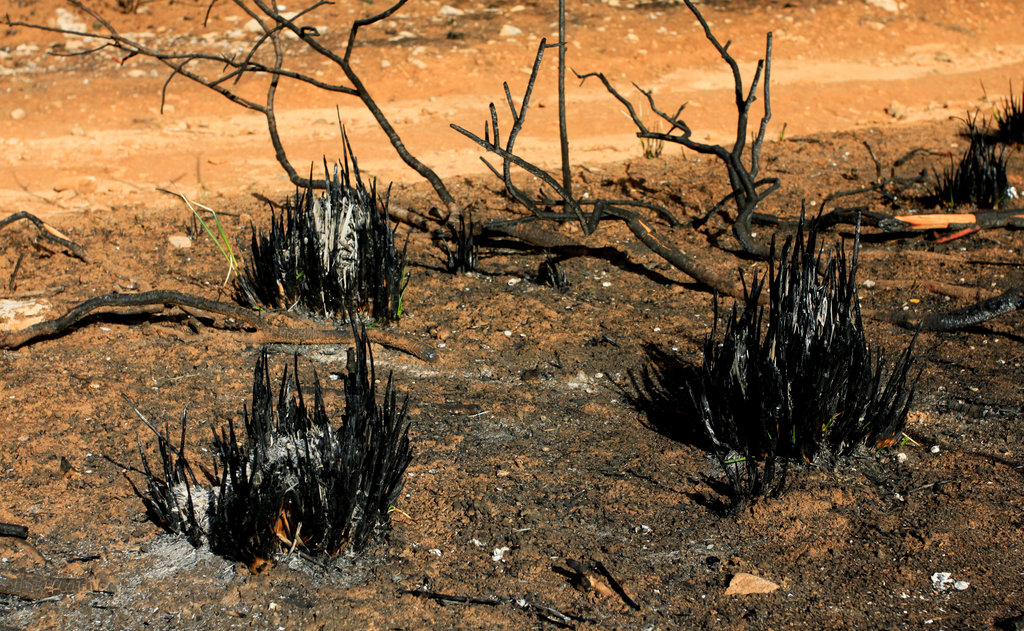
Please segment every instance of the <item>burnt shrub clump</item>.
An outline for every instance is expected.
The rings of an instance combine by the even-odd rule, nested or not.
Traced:
[[[697,417],[704,441],[726,472],[735,508],[754,497],[775,494],[782,490],[790,462],[811,462],[833,466],[860,446],[876,448],[892,444],[902,435],[914,388],[908,385],[913,340],[886,376],[884,353],[869,350],[859,308],[855,281],[856,253],[849,265],[842,246],[826,262],[817,248],[817,234],[812,231],[804,242],[802,225],[795,238],[786,241],[776,267],[774,242],[768,279],[755,277],[745,293],[743,311],[734,306],[721,336],[718,329],[719,309],[715,300],[715,325],[705,343],[703,365],[683,372],[682,386]],[[761,304],[762,292],[768,290],[767,306]]]
[[[969,141],[968,148],[957,164],[953,164],[941,174],[936,174],[936,187],[933,194],[938,203],[948,206],[970,206],[981,209],[991,209],[997,207],[1005,197],[1008,185],[1005,146],[996,142],[984,123],[978,123],[977,116],[966,118],[963,134]]]
[[[298,381],[298,359],[290,376],[286,368],[275,398],[270,377],[266,350],[262,351],[255,368],[251,410],[244,410],[245,439],[239,439],[234,423],[214,434],[214,467],[206,486],[198,482],[185,455],[184,428],[179,448],[174,448],[164,433],[157,432],[162,475],[154,473],[140,444],[147,485],[142,498],[153,521],[172,533],[182,533],[197,547],[207,542],[215,553],[245,562],[255,573],[267,568],[280,550],[295,550],[318,557],[333,557],[340,552],[357,553],[388,524],[390,510],[401,492],[404,472],[411,459],[405,401],[400,403],[389,376],[381,402],[376,399],[373,362],[363,330],[349,352],[345,388],[346,408],[340,428],[330,423],[315,371],[311,407]]]
[[[379,323],[397,321],[401,314],[403,293],[407,284],[405,251],[396,249],[393,229],[388,218],[389,192],[379,197],[374,181],[368,189],[360,177],[357,163],[346,144],[344,164],[336,165],[332,176],[327,172],[327,187],[321,194],[309,188],[297,194],[279,213],[273,213],[269,232],[253,230],[250,252],[238,281],[236,291],[239,301],[255,308],[295,309],[302,314],[330,318],[344,317],[350,308],[363,313]]]
[[[1019,97],[1014,96],[1011,82],[1009,97],[1002,99],[1000,106],[996,108],[994,114],[997,124],[997,131],[996,136],[999,141],[1008,144],[1024,144],[1024,86]]]

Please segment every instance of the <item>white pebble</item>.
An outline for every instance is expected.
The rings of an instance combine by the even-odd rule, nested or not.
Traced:
[[[930,448],[930,452],[934,454],[938,454],[940,452],[940,448],[938,445],[934,445]]]

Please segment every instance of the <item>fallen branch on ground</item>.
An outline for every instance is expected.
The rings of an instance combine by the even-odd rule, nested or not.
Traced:
[[[982,229],[1007,227],[1024,228],[1024,207],[1014,209],[978,211],[971,213],[948,213],[895,216],[891,220],[879,222],[879,227],[888,232],[901,231],[932,230],[955,230],[974,227]]]
[[[0,335],[0,348],[14,349],[40,338],[62,333],[93,312],[105,308],[124,308],[157,307],[158,313],[164,305],[176,306],[186,311],[193,309],[225,316],[257,331],[248,338],[252,343],[263,344],[277,343],[298,344],[348,344],[354,342],[351,332],[343,328],[317,327],[291,315],[275,312],[257,312],[248,310],[231,303],[211,300],[171,290],[154,290],[132,294],[108,294],[87,300],[73,307],[63,316],[16,331]],[[386,331],[370,330],[367,334],[371,342],[410,354],[426,361],[435,361],[435,351],[410,338]]]
[[[930,331],[949,331],[960,330],[1024,308],[1024,284],[1012,287],[1000,295],[957,310],[943,313],[933,313],[920,317],[902,313],[897,314],[871,313],[872,317],[879,320],[888,321],[906,328],[915,329],[920,326],[921,330]]]
[[[525,597],[517,598],[510,596],[498,599],[488,599],[473,597],[452,595],[424,590],[402,590],[402,593],[441,602],[447,602],[493,606],[499,606],[507,603],[537,614],[543,619],[562,628],[574,628],[571,623],[576,622],[596,623],[595,619],[587,618],[562,611],[533,602]]]
[[[4,523],[0,523],[0,537],[13,537],[21,539],[26,539],[28,535],[28,527],[12,524]]]
[[[83,247],[73,242],[65,235],[56,229],[32,214],[24,211],[13,214],[0,221],[0,229],[18,220],[26,220],[32,223],[39,231],[41,237],[45,239],[53,242],[65,248],[74,256],[87,263],[91,262],[88,255]]]

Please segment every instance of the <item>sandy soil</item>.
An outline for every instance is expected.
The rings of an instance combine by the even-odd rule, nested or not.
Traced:
[[[195,453],[209,447],[209,429],[240,417],[258,348],[241,332],[191,326],[184,315],[97,316],[67,333],[0,356],[0,521],[28,525],[31,545],[0,538],[0,589],[15,575],[86,579],[59,599],[0,597],[0,624],[15,628],[546,628],[557,622],[516,599],[573,614],[580,628],[986,628],[1024,614],[1020,445],[1024,436],[1022,315],[1016,313],[964,332],[921,335],[918,392],[907,432],[919,444],[866,456],[832,471],[807,469],[794,476],[789,494],[723,518],[714,464],[703,451],[655,431],[631,379],[652,362],[696,361],[711,324],[711,296],[634,240],[623,226],[607,225],[589,238],[570,226],[559,231],[585,246],[555,253],[569,277],[570,287],[559,291],[534,282],[545,251],[506,240],[485,243],[479,273],[452,277],[430,235],[407,228],[413,275],[397,331],[437,348],[434,364],[378,347],[377,361],[410,397],[415,456],[388,541],[328,571],[292,560],[258,576],[165,534],[148,521],[124,474],[137,481],[136,434],[153,446],[120,396],[127,393],[149,416],[177,421],[185,408]],[[88,249],[86,264],[17,224],[0,232],[0,273],[8,298],[48,300],[55,314],[95,294],[163,287],[226,300],[224,260],[202,234],[189,249],[174,249],[167,237],[188,231],[189,211],[166,187],[222,211],[228,233],[239,247],[270,214],[254,193],[279,201],[292,192],[270,149],[264,120],[181,78],[173,80],[160,113],[165,67],[142,59],[47,54],[82,49],[82,41],[23,28],[5,28],[0,54],[0,208],[37,213]],[[875,175],[864,141],[886,166],[916,146],[927,150],[899,168],[903,175],[942,169],[964,146],[957,118],[992,106],[1024,81],[1023,7],[1012,1],[909,0],[892,12],[864,2],[734,2],[703,4],[705,15],[749,75],[773,30],[772,113],[763,169],[783,186],[760,210],[790,217],[833,192],[866,185]],[[556,35],[555,12],[544,4],[412,2],[388,22],[365,30],[354,63],[412,152],[443,176],[461,202],[474,205],[481,220],[520,212],[500,195],[473,145],[449,128],[450,122],[481,131],[489,102],[503,102],[502,80],[521,95],[539,39]],[[667,110],[687,102],[686,117],[699,139],[727,142],[735,125],[730,76],[684,6],[622,2],[569,2],[569,65],[581,72],[602,70],[624,92],[632,82],[652,90]],[[621,107],[597,83],[570,84],[568,114],[578,186],[592,194],[658,201],[682,217],[693,217],[727,191],[719,165],[672,147],[648,161]],[[921,238],[867,242],[862,253],[865,308],[881,311],[951,309],[1021,281],[1021,233],[995,229],[944,244]],[[299,170],[340,156],[339,114],[365,171],[395,186],[395,204],[425,212],[438,203],[431,190],[406,168],[357,102],[286,84],[277,105],[285,147]],[[219,3],[204,26],[205,3],[158,1],[128,15],[100,6],[120,30],[159,46],[226,52],[243,46],[247,17]],[[558,163],[554,55],[546,63],[519,147],[527,157],[549,167]],[[676,243],[724,273],[759,265],[734,256],[726,223],[717,218],[706,229],[661,228]],[[574,587],[562,572],[568,559],[604,564],[637,603]],[[344,372],[343,347],[277,347],[274,374],[298,351],[323,377]],[[323,7],[324,42],[340,46],[352,20],[384,6],[362,2]],[[52,23],[65,4],[42,0],[7,4],[11,19]],[[772,593],[735,597],[725,589],[742,572],[758,575],[781,587]],[[893,355],[906,347],[908,332],[871,320],[872,343]],[[438,603],[405,593],[418,589],[499,601],[496,605]],[[336,81],[336,69],[296,49],[294,67]],[[922,210],[926,186],[908,192],[898,212]],[[932,587],[936,571],[970,584],[964,591]],[[1024,189],[1020,150],[1010,152],[1011,183]],[[960,298],[930,291],[929,280],[960,286]],[[330,409],[343,406],[340,389],[325,381]],[[862,196],[859,203],[892,212],[878,197]],[[257,82],[239,89],[262,99]]]

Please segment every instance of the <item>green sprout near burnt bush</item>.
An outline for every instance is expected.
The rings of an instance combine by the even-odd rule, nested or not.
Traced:
[[[745,295],[741,312],[734,306],[721,336],[718,329],[719,309],[715,300],[715,324],[705,343],[703,364],[686,375],[681,386],[687,394],[704,438],[727,475],[733,502],[737,508],[752,498],[777,494],[784,487],[787,469],[792,462],[811,462],[833,466],[860,447],[877,448],[893,444],[902,435],[914,388],[908,385],[913,340],[886,375],[884,353],[870,351],[861,318],[856,288],[856,251],[849,264],[841,247],[824,262],[813,229],[804,242],[802,225],[794,239],[787,239],[776,267],[773,251],[767,279],[755,277]],[[762,293],[767,289],[767,305],[762,305]]]
[[[345,384],[345,410],[340,428],[330,422],[315,370],[312,403],[309,407],[298,379],[298,359],[290,376],[285,369],[275,402],[265,348],[261,353],[255,368],[251,410],[244,410],[245,439],[241,441],[232,422],[214,437],[215,463],[205,485],[199,482],[185,454],[184,419],[179,446],[173,446],[166,431],[160,432],[139,413],[140,418],[157,434],[160,471],[154,471],[140,443],[146,490],[136,489],[153,521],[171,533],[183,533],[196,548],[208,543],[214,552],[246,563],[255,573],[268,568],[279,551],[299,551],[319,558],[331,558],[343,551],[354,554],[364,549],[376,534],[383,531],[402,488],[404,472],[411,461],[406,401],[400,401],[389,376],[380,402],[376,396],[376,377],[365,331],[355,332],[356,344],[349,351]]]

